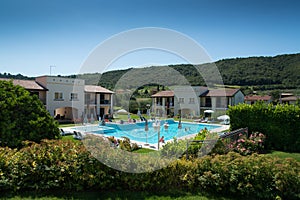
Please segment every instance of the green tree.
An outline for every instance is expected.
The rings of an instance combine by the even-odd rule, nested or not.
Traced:
[[[280,98],[280,91],[278,90],[273,90],[271,93],[271,95],[273,99],[273,100],[276,104],[279,100]]]
[[[30,93],[22,87],[13,85],[12,81],[0,81],[0,146],[19,147],[22,145],[22,141],[28,140],[38,142],[43,139],[53,139],[58,137],[59,135],[58,123],[54,120],[41,102],[36,95],[30,95]]]

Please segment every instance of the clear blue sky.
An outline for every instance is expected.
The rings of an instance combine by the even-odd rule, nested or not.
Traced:
[[[203,46],[214,61],[225,58],[256,56],[271,56],[281,54],[300,52],[300,1],[296,0],[191,0],[89,0],[0,0],[0,73],[7,72],[14,74],[20,73],[29,76],[36,76],[49,74],[49,65],[57,66],[51,70],[54,75],[65,75],[78,73],[83,62],[89,54],[97,45],[113,35],[133,28],[150,27],[161,27],[175,30],[189,36]],[[145,52],[132,56],[128,55],[114,64],[114,68],[127,68],[133,66],[146,65],[150,63],[161,64],[181,63],[180,59],[174,56],[156,53],[152,53],[150,57]]]

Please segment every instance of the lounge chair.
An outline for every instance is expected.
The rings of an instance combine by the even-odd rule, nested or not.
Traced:
[[[60,133],[62,136],[73,135],[73,133],[68,131],[67,132],[62,129],[60,129]]]
[[[81,133],[80,132],[74,131],[74,137],[73,135],[74,139],[82,140],[83,138]]]
[[[63,137],[64,136],[66,135],[63,129],[60,129],[60,133]]]

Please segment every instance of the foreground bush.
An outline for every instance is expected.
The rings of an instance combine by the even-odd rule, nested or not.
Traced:
[[[13,85],[12,81],[0,81],[0,146],[20,147],[23,141],[28,140],[38,142],[42,139],[53,139],[59,136],[59,131],[57,123],[46,109],[42,102],[38,99],[37,95],[31,95],[29,91],[22,87]]]
[[[17,151],[7,148],[0,148],[0,191],[41,190],[53,189],[70,190],[83,190],[87,189],[102,190],[114,190],[118,189],[136,191],[186,191],[205,192],[257,198],[264,199],[273,199],[277,196],[287,199],[296,199],[300,197],[300,164],[296,161],[292,159],[278,159],[267,156],[254,154],[250,156],[242,156],[236,153],[232,152],[225,155],[209,156],[187,161],[183,159],[176,160],[166,167],[156,171],[145,173],[128,173],[115,170],[104,165],[94,158],[91,155],[82,144],[74,143],[72,141],[50,140],[46,140],[39,144],[33,143]]]

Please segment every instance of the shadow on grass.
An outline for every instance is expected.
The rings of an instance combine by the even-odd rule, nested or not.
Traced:
[[[223,197],[216,195],[206,195],[197,193],[181,192],[165,192],[155,193],[143,191],[87,191],[83,192],[65,191],[55,191],[39,192],[33,191],[35,192],[20,192],[20,194],[7,193],[0,199],[12,199],[16,200],[23,199],[21,200],[32,199],[39,199],[48,200],[52,199],[57,200],[66,199],[83,200],[87,200],[91,199],[96,200],[96,199],[103,200],[125,200],[129,199],[140,200],[155,200],[160,199],[165,200],[169,200],[173,199],[178,200],[236,200],[240,198]]]

